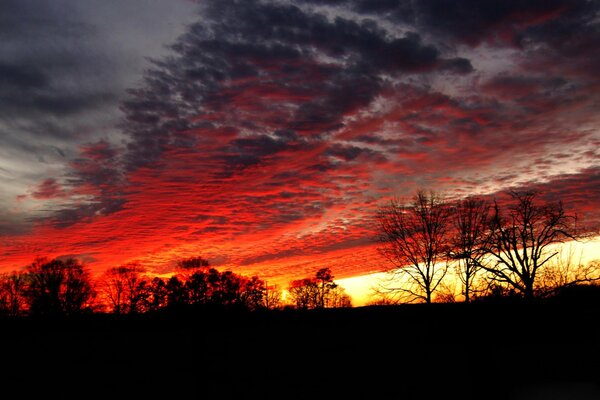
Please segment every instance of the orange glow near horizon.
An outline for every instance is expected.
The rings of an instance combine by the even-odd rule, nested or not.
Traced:
[[[389,283],[390,276],[383,272],[377,272],[375,273],[362,275],[336,280],[336,283],[345,289],[346,293],[352,297],[354,307],[367,305],[374,299],[373,294],[373,289],[385,282]],[[571,256],[573,265],[586,265],[591,262],[600,262],[600,235],[596,237],[576,242],[572,241],[554,246],[559,252],[565,262]],[[452,287],[455,291],[458,301],[462,299],[460,295],[460,288],[461,284],[457,277],[453,276],[452,269],[445,279],[447,287]]]

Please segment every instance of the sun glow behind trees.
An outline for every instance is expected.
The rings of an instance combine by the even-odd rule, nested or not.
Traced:
[[[400,286],[406,283],[399,279],[394,280],[390,275],[385,272],[379,272],[347,278],[340,279],[336,279],[335,282],[345,289],[346,293],[352,297],[353,306],[365,306],[377,301],[378,297],[378,289],[383,285],[393,285]],[[565,243],[552,246],[552,250],[560,252],[559,258],[566,260],[570,258],[575,265],[579,265],[586,266],[596,261],[600,260],[600,236],[577,241],[569,241]],[[450,268],[444,279],[442,293],[445,295],[449,294],[457,301],[464,301],[464,296],[461,292],[461,288],[462,284],[456,275],[454,269],[451,265]],[[548,268],[553,269],[557,268],[556,262],[561,261],[557,258],[555,262],[551,262]],[[444,300],[450,299],[450,296],[444,296]],[[441,299],[434,297],[434,301],[438,301]],[[444,266],[445,262],[440,265]]]

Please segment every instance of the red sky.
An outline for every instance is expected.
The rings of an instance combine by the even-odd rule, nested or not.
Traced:
[[[142,22],[159,19],[163,8],[154,5],[133,19],[137,32],[121,21],[119,7],[134,7],[129,3],[85,11],[70,1],[59,2],[71,13],[50,12],[16,4],[10,28],[0,31],[12,46],[0,68],[0,110],[0,129],[0,207],[0,269],[7,272],[27,265],[36,256],[74,256],[83,259],[95,273],[136,259],[156,273],[168,273],[179,258],[202,255],[214,265],[286,285],[290,280],[312,275],[319,268],[329,266],[338,279],[379,271],[387,267],[376,251],[373,212],[392,196],[412,196],[418,188],[431,189],[453,196],[496,193],[514,187],[541,189],[549,199],[562,199],[591,225],[598,220],[600,191],[598,71],[600,67],[598,4],[585,1],[480,2],[410,1],[366,2],[357,0],[330,2],[244,2],[214,1],[174,3],[169,26]],[[35,56],[25,48],[42,33],[53,44]],[[38,32],[26,24],[43,11],[47,17]],[[154,59],[133,70],[126,62],[143,58],[145,50]],[[80,37],[60,28],[70,24],[93,33]],[[170,41],[167,51],[145,40],[147,36]],[[118,41],[104,41],[113,29],[123,34]],[[98,15],[108,16],[115,26],[103,25]],[[70,68],[56,61],[61,56],[70,60]]]

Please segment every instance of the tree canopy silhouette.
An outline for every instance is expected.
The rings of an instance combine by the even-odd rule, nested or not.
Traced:
[[[10,316],[16,316],[21,314],[28,308],[27,287],[27,278],[25,273],[17,271],[0,275],[0,312]]]
[[[156,311],[162,309],[168,309],[172,310],[193,307],[219,307],[224,308],[239,307],[253,310],[267,306],[267,290],[264,281],[255,276],[248,278],[237,274],[231,271],[219,271],[214,268],[210,268],[208,262],[200,257],[194,257],[178,262],[179,267],[184,271],[165,279],[158,277],[151,278],[147,276],[145,269],[138,264],[129,264],[107,270],[101,280],[101,286],[104,296],[105,302],[109,305],[112,312],[118,314],[133,314],[148,311]]]
[[[29,304],[29,309],[32,314],[47,315],[74,315],[80,313],[90,306],[90,302],[95,295],[88,272],[78,260],[70,258],[65,260],[56,259],[50,260],[43,258],[38,258],[26,269],[27,283],[27,296]]]
[[[115,314],[134,314],[144,311],[148,294],[148,283],[141,275],[146,271],[139,263],[130,263],[125,265],[109,269],[104,274],[101,285],[102,292],[104,295],[105,301]]]
[[[288,290],[290,297],[290,301],[297,309],[331,308],[351,307],[351,302],[349,297],[333,280],[333,276],[329,268],[321,268],[316,272],[315,277],[305,278],[290,282]]]

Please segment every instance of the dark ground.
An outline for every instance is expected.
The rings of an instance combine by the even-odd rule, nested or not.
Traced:
[[[584,305],[565,302],[540,304],[447,304],[370,307],[304,312],[235,313],[169,314],[118,319],[108,315],[97,315],[68,320],[0,319],[3,369],[0,398],[86,398],[246,399],[327,398],[402,399],[600,399],[600,307],[589,303]]]

